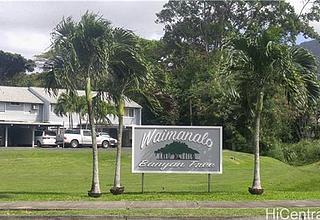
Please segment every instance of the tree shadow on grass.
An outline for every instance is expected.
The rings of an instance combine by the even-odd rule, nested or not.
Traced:
[[[72,193],[56,192],[41,192],[31,191],[33,192],[27,191],[0,191],[0,199],[3,198],[13,198],[19,196],[33,195],[34,196],[61,196],[72,195]]]
[[[209,192],[205,191],[146,191],[144,192],[126,192],[123,194],[130,195],[166,195],[179,196],[188,195],[193,196],[191,195],[197,196],[215,194],[229,194],[231,193],[236,194],[240,194],[243,192],[235,191],[228,191],[230,192],[222,191],[213,191]]]
[[[127,197],[129,199],[138,200],[142,199],[143,200],[149,200],[147,199],[154,200],[163,200],[161,199],[170,200],[210,200],[215,198],[216,199],[228,200],[233,199],[240,198],[244,199],[253,197],[252,196],[252,195],[248,193],[249,192],[245,190],[241,191],[225,191],[219,190],[216,191],[212,190],[211,192],[201,191],[161,191],[163,192],[155,191],[148,191],[143,193],[141,192],[125,192],[123,195]]]

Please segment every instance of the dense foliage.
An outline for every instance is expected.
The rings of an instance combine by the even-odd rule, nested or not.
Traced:
[[[236,37],[242,36],[254,41],[255,37],[262,34],[272,27],[277,27],[277,44],[291,46],[295,44],[296,37],[300,34],[318,39],[320,35],[309,25],[309,21],[319,21],[319,1],[310,2],[297,13],[289,2],[280,1],[169,1],[157,15],[157,22],[165,24],[165,34],[160,42],[150,41],[143,41],[143,45],[147,59],[152,65],[157,86],[147,89],[157,96],[162,108],[157,108],[155,112],[149,110],[148,103],[144,103],[143,119],[145,124],[220,125],[224,126],[224,147],[247,152],[253,152],[250,145],[251,139],[252,107],[248,106],[248,99],[243,99],[234,89],[238,79],[224,74],[222,70],[228,57],[226,50],[227,45]],[[296,103],[293,94],[290,95],[285,87],[276,85],[268,88],[264,104],[261,121],[262,127],[260,138],[260,146],[263,154],[270,152],[272,143],[278,141],[291,143],[307,138],[319,136],[317,102],[307,101],[303,106]],[[308,6],[311,10],[305,10]]]
[[[35,66],[35,62],[29,59],[27,59],[22,56],[18,54],[14,54],[0,50],[0,85],[10,85],[14,83],[10,81],[12,81],[14,77],[21,76],[23,77],[26,72],[31,72],[34,70]]]
[[[284,161],[292,165],[302,165],[314,163],[319,161],[320,155],[320,145],[319,140],[313,141],[308,140],[304,140],[302,141],[297,143],[291,144],[278,144],[280,145],[276,148],[281,148],[275,156]]]

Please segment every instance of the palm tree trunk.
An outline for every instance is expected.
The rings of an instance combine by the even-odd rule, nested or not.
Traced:
[[[120,100],[117,106],[118,118],[119,125],[118,126],[118,140],[117,149],[116,160],[115,169],[114,184],[113,188],[110,189],[111,193],[116,194],[121,194],[124,192],[124,188],[125,187],[121,186],[121,158],[122,142],[123,130],[123,126],[124,106],[124,101],[122,100]]]
[[[70,113],[71,125],[72,128],[74,128],[73,123],[73,118],[72,113]]]
[[[68,113],[69,127],[69,128],[73,128],[71,126],[71,113]]]
[[[117,154],[116,157],[116,168],[115,173],[114,186],[116,187],[120,187],[121,185],[120,178],[121,180],[121,158],[122,142],[123,124],[123,116],[119,116],[118,136]]]
[[[88,114],[86,114],[86,129],[88,129]]]
[[[91,189],[88,193],[89,196],[94,197],[100,197],[101,195],[99,180],[98,156],[98,151],[96,137],[96,132],[94,120],[94,113],[92,103],[91,85],[90,78],[89,76],[86,80],[86,96],[88,108],[89,120],[91,129],[92,139],[92,145],[93,161],[93,165],[92,184]]]
[[[80,112],[79,115],[79,120],[80,126],[79,126],[81,130],[82,128],[82,120]]]
[[[253,187],[249,188],[249,192],[253,194],[262,194],[263,190],[261,186],[260,171],[260,155],[259,151],[260,151],[259,147],[260,133],[260,127],[261,115],[263,107],[263,104],[264,94],[261,90],[257,99],[257,103],[254,120],[254,134],[253,138],[254,156],[254,176],[252,186]]]

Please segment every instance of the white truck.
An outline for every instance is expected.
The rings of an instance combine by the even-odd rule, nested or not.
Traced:
[[[69,129],[64,132],[64,144],[73,147],[71,148],[76,148],[79,146],[91,146],[92,144],[92,139],[91,132],[90,130],[82,129]],[[117,143],[117,140],[111,137],[110,137],[108,133],[98,133],[97,131],[96,141],[97,139],[97,145],[106,148],[111,147],[109,146],[115,147]]]

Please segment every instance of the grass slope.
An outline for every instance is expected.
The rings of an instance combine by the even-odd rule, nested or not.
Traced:
[[[316,164],[300,167],[293,167],[271,158],[261,157],[262,183],[266,193],[261,196],[253,196],[246,192],[252,181],[252,155],[229,151],[223,151],[223,175],[212,175],[212,192],[207,194],[207,176],[196,174],[145,174],[145,193],[141,195],[141,175],[131,173],[131,153],[130,149],[123,151],[122,164],[122,183],[125,187],[126,193],[122,195],[114,196],[108,192],[113,182],[115,150],[105,150],[101,149],[99,153],[101,189],[105,194],[100,198],[95,200],[194,200],[198,201],[221,200],[266,200],[289,199],[320,199],[320,165]],[[91,149],[9,149],[0,149],[0,201],[35,200],[93,200],[86,195],[91,185]]]

